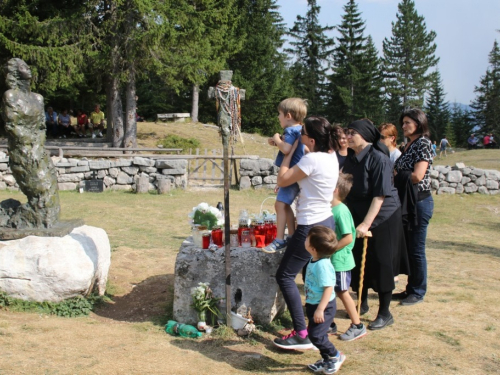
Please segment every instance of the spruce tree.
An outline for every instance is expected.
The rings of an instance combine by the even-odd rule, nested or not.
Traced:
[[[495,40],[493,48],[489,55],[489,65],[485,75],[481,79],[479,86],[475,87],[476,97],[471,104],[474,111],[474,115],[476,124],[480,129],[483,134],[494,132],[496,135],[500,134],[500,49],[497,41]]]
[[[435,55],[436,45],[434,41],[437,34],[433,31],[428,31],[423,17],[418,14],[413,0],[403,0],[399,3],[396,23],[392,21],[392,35],[390,39],[385,38],[383,42],[383,60],[385,75],[385,90],[392,97],[399,96],[401,100],[401,110],[406,106],[423,107],[425,93],[431,83],[431,74],[428,70],[435,66],[439,60]],[[395,117],[395,113],[390,113],[389,117]]]
[[[363,117],[368,117],[377,123],[382,120],[383,112],[383,106],[381,90],[382,84],[382,77],[380,71],[380,60],[375,46],[370,36],[364,37],[365,22],[361,19],[361,15],[354,0],[349,0],[345,6],[341,24],[336,27],[341,36],[337,38],[337,42],[333,55],[333,73],[330,77],[330,90],[331,96],[328,106],[328,112],[332,121],[346,124]]]
[[[332,30],[334,27],[320,25],[318,17],[320,12],[320,6],[318,6],[316,0],[308,0],[308,10],[305,17],[298,15],[293,27],[288,33],[293,39],[290,43],[293,48],[286,49],[287,52],[295,55],[296,59],[293,63],[290,70],[294,85],[295,95],[308,100],[309,104],[308,114],[324,115],[326,110],[327,82],[327,72],[331,65],[330,56],[333,50],[334,40],[326,35],[326,32]]]
[[[293,91],[286,65],[286,55],[279,50],[284,45],[284,36],[286,32],[282,17],[277,11],[276,0],[239,0],[237,4],[242,20],[242,32],[246,35],[243,47],[240,52],[231,57],[228,61],[228,67],[234,71],[233,78],[234,85],[246,89],[246,100],[241,104],[242,118],[242,128],[246,131],[251,130],[271,135],[280,130],[277,118],[277,107],[280,101],[292,95]]]
[[[454,134],[455,141],[457,147],[467,147],[467,140],[469,136],[473,133],[473,129],[475,125],[469,111],[463,109],[456,103],[454,103],[451,108],[450,113],[450,119],[452,126]]]
[[[436,71],[432,79],[432,82],[426,102],[426,112],[432,139],[436,140],[440,140],[445,133],[446,126],[450,120],[449,104],[445,100],[445,94],[439,71]]]

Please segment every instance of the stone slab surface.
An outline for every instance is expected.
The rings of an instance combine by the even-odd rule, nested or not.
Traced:
[[[28,236],[51,237],[62,237],[72,232],[74,228],[81,226],[85,223],[80,219],[74,219],[76,220],[61,221],[57,222],[53,227],[49,228],[29,228],[25,229],[5,228],[0,228],[0,240],[11,240],[20,239]]]
[[[273,254],[267,254],[256,248],[238,248],[231,249],[231,305],[233,311],[245,312],[247,308],[251,308],[251,313],[255,321],[261,324],[270,323],[274,318],[285,310],[285,303],[275,279],[275,274],[284,252],[277,252]],[[216,297],[225,297],[225,256],[223,247],[214,252],[197,248],[193,244],[190,236],[181,246],[175,264],[174,301],[174,319],[182,323],[197,324],[197,314],[191,306],[191,288],[196,287],[199,282],[209,282]],[[225,311],[225,301],[221,302],[221,311]]]

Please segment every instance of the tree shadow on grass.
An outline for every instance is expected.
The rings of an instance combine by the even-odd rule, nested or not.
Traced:
[[[122,296],[110,296],[111,302],[107,302],[95,310],[94,313],[101,317],[118,321],[139,323],[144,322],[152,322],[157,325],[164,325],[171,317],[173,309],[174,274],[167,274],[165,275],[158,275],[150,277],[134,286],[131,292]]]
[[[294,364],[290,363],[290,356],[301,355],[301,351],[286,351],[286,353],[273,345],[269,340],[265,339],[258,335],[252,335],[253,338],[262,343],[271,351],[276,353],[280,352],[286,355],[283,362],[278,361],[270,357],[260,353],[261,346],[256,347],[256,351],[240,350],[239,346],[245,343],[245,341],[235,340],[223,340],[211,339],[199,341],[191,339],[176,339],[169,342],[181,349],[197,351],[211,360],[221,362],[228,364],[237,370],[246,371],[250,373],[306,373],[310,372],[303,364],[299,363]]]
[[[463,252],[468,252],[476,254],[490,255],[500,257],[500,247],[487,246],[479,245],[469,242],[448,241],[432,240],[428,240],[427,247],[431,248],[435,250],[451,250]]]

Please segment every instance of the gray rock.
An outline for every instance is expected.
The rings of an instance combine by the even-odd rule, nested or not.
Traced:
[[[265,158],[261,158],[263,159],[259,159],[259,167],[260,171],[268,171],[272,170],[272,167],[274,164],[273,160]]]
[[[108,187],[109,187],[115,184],[116,182],[116,180],[114,178],[107,176],[106,175],[103,179],[104,184]]]
[[[456,189],[455,187],[456,191],[456,194],[463,194],[464,192],[464,186],[460,183],[458,183]]]
[[[476,181],[478,177],[477,176],[473,174],[469,174],[469,177],[472,182],[475,182]]]
[[[133,183],[134,182],[133,177],[129,175],[122,171],[121,173],[120,171],[117,177],[117,184],[122,185],[128,185]]]
[[[256,176],[252,178],[252,185],[254,186],[263,184],[262,183],[262,177],[258,176]]]
[[[464,185],[471,181],[472,180],[468,177],[462,177],[461,184]]]
[[[116,191],[133,191],[133,189],[132,185],[128,184],[128,185],[115,184],[115,185],[110,186],[109,190]]]
[[[450,167],[439,165],[434,166],[435,170],[442,174],[447,174],[451,169]]]
[[[499,189],[499,182],[494,180],[487,180],[485,185],[488,190],[494,190]]]
[[[5,171],[9,168],[8,164],[4,163],[0,163],[0,171]]]
[[[109,169],[109,176],[113,178],[116,178],[118,175],[120,171],[120,169],[118,168],[114,168],[114,167]]]
[[[464,189],[465,193],[469,193],[468,194],[476,192],[478,189],[478,187],[474,184],[470,184],[469,182],[468,186],[465,186]]]
[[[110,161],[98,160],[96,161],[89,161],[89,166],[91,170],[108,169],[110,168]]]
[[[59,183],[72,182],[78,182],[83,179],[84,179],[84,174],[82,173],[73,173],[71,174],[67,173],[69,174],[59,175],[58,177],[58,181]]]
[[[496,195],[500,193],[500,190],[489,190],[489,194],[492,195]]]
[[[451,187],[456,188],[458,184],[459,183],[449,183],[449,185],[447,186]]]
[[[439,178],[439,172],[436,170],[432,169],[431,171],[430,169],[430,178],[435,178],[435,179]]]
[[[480,169],[473,168],[471,171],[471,175],[472,174],[476,176],[479,177],[484,175],[484,171]]]
[[[140,166],[139,169],[142,172],[149,173],[153,173],[157,172],[157,168],[153,167]]]
[[[458,170],[462,170],[462,169],[466,168],[465,164],[460,162],[458,163],[456,163],[455,166]]]
[[[242,159],[240,162],[240,168],[246,170],[252,171],[255,174],[259,174],[260,172],[260,166],[258,160],[246,159]]]
[[[483,174],[482,176],[478,177],[475,182],[475,183],[477,186],[481,186],[486,185],[486,178]]]
[[[110,167],[116,168],[123,167],[128,167],[132,165],[132,160],[128,159],[119,159],[112,162],[110,162]]]
[[[139,168],[137,167],[131,166],[133,167],[122,167],[121,170],[129,175],[133,176],[137,174],[139,170]]]
[[[89,161],[87,160],[80,160],[79,162],[78,160],[77,166],[89,166]]]
[[[447,187],[440,187],[437,192],[437,194],[455,194],[456,191],[455,188]]]
[[[246,176],[241,176],[240,181],[239,188],[240,190],[244,190],[248,189],[252,186],[251,182],[250,177]]]
[[[253,177],[255,174],[256,173],[252,170],[250,170],[240,169],[240,175],[243,176],[248,176]]]
[[[158,169],[186,169],[187,167],[187,160],[156,160],[155,164],[152,166],[154,166]]]
[[[162,174],[169,175],[181,175],[186,174],[186,169],[162,169]]]
[[[457,183],[461,181],[462,177],[462,173],[458,170],[449,171],[446,177],[446,181],[452,183]]]
[[[444,181],[446,177],[443,173],[440,173],[438,179],[440,181]]]
[[[58,189],[61,191],[72,191],[76,190],[77,186],[77,184],[76,183],[68,182],[66,183],[58,183]]]
[[[87,166],[77,166],[69,168],[68,172],[71,173],[75,173],[86,172],[90,170],[90,168],[87,164]]]
[[[275,279],[275,274],[282,257],[282,252],[267,254],[256,248],[245,249],[241,248],[232,248],[231,253],[231,306],[234,311],[251,308],[253,319],[260,324],[268,324],[285,309],[285,303]],[[176,259],[175,268],[174,291],[174,302],[173,311],[174,319],[185,323],[196,324],[197,320],[197,313],[190,306],[192,302],[191,297],[191,288],[196,287],[199,282],[208,282],[213,291],[215,297],[225,297],[225,274],[224,247],[214,252],[195,248],[189,239],[182,244]],[[219,308],[224,311],[224,301]]]
[[[471,169],[466,167],[466,168],[463,169],[462,172],[463,175],[469,175],[471,173]]]
[[[140,166],[151,167],[155,165],[155,160],[150,159],[148,158],[138,157],[134,157],[133,160],[133,164],[136,165]]]
[[[10,175],[5,175],[3,176],[2,177],[3,181],[5,182],[7,186],[14,186],[16,184],[16,180],[15,180],[14,176]]]
[[[482,194],[488,195],[489,193],[488,189],[484,186],[479,186],[478,191],[481,195]]]
[[[436,190],[439,188],[439,181],[435,179],[432,179],[431,182],[431,189]]]
[[[273,175],[269,176],[267,176],[263,178],[263,183],[268,184],[276,184],[277,182],[277,176]]]
[[[440,182],[439,186],[441,187],[439,188],[444,187],[448,187],[449,185],[449,183],[445,181],[441,181],[443,182]]]
[[[63,162],[61,161],[55,165],[55,167],[60,168],[66,168],[73,167],[77,167],[78,163],[76,162],[68,162],[70,161]]]
[[[487,179],[496,180],[494,181],[499,181],[500,179],[500,171],[494,170],[485,170],[485,175]]]
[[[3,157],[1,158],[0,159],[0,163],[9,163],[9,159],[10,161],[9,157]]]
[[[107,234],[103,229],[87,226],[82,226],[74,229],[70,234],[63,237],[45,237],[29,236],[18,240],[0,241],[0,289],[12,297],[21,299],[41,302],[45,301],[56,302],[80,295],[86,295],[95,287],[100,295],[104,295],[110,263],[110,244]]]
[[[7,184],[3,181],[0,181],[0,190],[5,190],[7,188]]]
[[[104,178],[107,174],[107,170],[99,170],[97,174],[97,178],[100,179],[104,179]]]

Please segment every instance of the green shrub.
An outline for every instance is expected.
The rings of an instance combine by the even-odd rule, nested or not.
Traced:
[[[201,143],[197,139],[193,138],[188,139],[175,135],[169,135],[163,139],[160,143],[165,148],[182,148],[184,153],[190,149],[190,148],[195,149],[200,147]]]
[[[55,315],[65,317],[71,317],[86,316],[97,306],[103,302],[105,297],[101,297],[96,295],[91,295],[86,298],[82,296],[79,296],[56,303],[48,302],[39,302],[29,301],[13,298],[2,292],[0,292],[0,308],[7,308],[12,311],[23,312],[34,312],[51,315]]]

